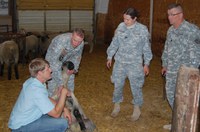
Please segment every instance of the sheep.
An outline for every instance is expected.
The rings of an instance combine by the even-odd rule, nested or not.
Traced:
[[[18,79],[19,79],[18,66],[19,54],[19,50],[18,46],[16,42],[12,40],[8,41],[6,41],[1,44],[0,45],[0,76],[3,76],[4,64],[4,63],[7,64],[8,68],[8,80],[11,80],[12,68],[12,64],[14,64],[15,78]]]
[[[39,45],[39,40],[37,36],[31,32],[26,32],[26,30],[24,29],[22,29],[18,32],[21,34],[26,36],[25,39],[25,40],[21,40],[19,43],[20,54],[21,52],[23,55],[22,57],[26,59],[26,62],[28,62],[28,61],[33,59],[37,57],[38,53]],[[23,42],[25,41],[25,43]]]
[[[39,39],[40,37],[39,48],[39,52],[43,58],[44,57],[45,57],[47,50],[53,38],[58,35],[58,33],[54,33],[48,34],[43,32],[43,33],[40,34]]]
[[[30,57],[34,57],[29,59],[33,59],[36,58],[36,57],[38,53],[39,42],[38,37],[34,35],[29,35],[31,36],[27,36],[26,39],[26,48],[25,52],[26,50],[25,54],[26,56],[29,55],[30,52],[32,53],[30,55],[33,55]]]
[[[82,131],[93,132],[96,128],[95,124],[88,118],[87,118],[78,102],[78,101],[73,92],[70,92],[70,96],[67,97],[65,106],[70,110],[72,117],[72,124],[70,124],[70,128],[66,130],[68,131],[66,132],[80,132]],[[64,62],[61,68],[62,72],[62,77],[64,84],[64,88],[67,88],[67,83],[70,75],[66,74],[68,73],[68,70],[73,70],[74,68],[74,64],[70,61],[66,61],[68,62]],[[54,99],[58,99],[57,95],[55,93],[53,96]]]
[[[21,53],[23,53],[23,58],[27,59],[26,60],[27,63],[28,61],[33,59],[37,57],[38,53],[39,41],[38,37],[34,35],[29,35],[31,36],[26,36],[25,39],[25,45],[22,39],[19,43],[19,48]]]
[[[90,48],[89,51],[89,53],[92,53],[94,46],[94,34],[92,32],[86,31],[85,34],[84,40],[84,44],[87,45],[88,44]]]
[[[37,36],[38,40],[38,52],[40,56],[45,57],[47,50],[53,38],[59,34],[60,33],[57,33],[53,32],[55,33],[50,32],[52,33],[44,32],[30,31],[26,32],[24,29],[21,31],[24,35],[25,33],[27,37],[28,36],[34,35]]]

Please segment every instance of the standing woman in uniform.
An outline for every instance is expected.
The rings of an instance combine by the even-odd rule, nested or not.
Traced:
[[[114,88],[113,97],[114,108],[111,114],[112,117],[116,117],[120,111],[120,104],[123,100],[123,88],[125,83],[125,79],[128,78],[130,83],[131,90],[133,97],[132,103],[133,105],[133,113],[131,116],[131,121],[135,121],[138,120],[141,114],[140,108],[143,103],[143,96],[142,89],[144,82],[145,76],[149,74],[149,65],[152,58],[152,54],[150,42],[149,40],[150,36],[147,27],[141,23],[137,22],[138,14],[137,10],[133,8],[128,8],[123,14],[124,21],[118,25],[117,30],[116,28],[115,34],[111,43],[107,50],[107,67],[111,69],[112,61],[113,56],[115,60],[111,80],[114,84]]]

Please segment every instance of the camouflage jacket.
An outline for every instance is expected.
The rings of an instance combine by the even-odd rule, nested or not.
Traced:
[[[107,50],[107,59],[112,59],[113,55],[115,60],[122,63],[133,64],[139,64],[143,65],[143,61],[145,65],[149,65],[152,58],[152,54],[151,47],[149,40],[149,33],[147,27],[137,22],[132,25],[133,26],[127,27],[124,22],[120,23],[115,32],[115,34],[111,43]]]
[[[75,66],[75,70],[78,70],[80,62],[81,61],[84,44],[84,42],[81,43],[78,47],[74,48],[72,47],[71,42],[71,33],[66,33],[57,36],[53,39],[48,49],[45,59],[50,62],[50,67],[51,67],[53,71],[61,71],[61,67],[63,62],[67,61],[71,61],[73,62]]]
[[[167,33],[167,38],[165,44],[164,50],[161,59],[162,57],[162,66],[166,68],[168,69],[166,70],[173,72],[177,72],[181,64],[189,67],[193,67],[197,68],[200,64],[200,31],[198,27],[186,21],[183,21],[181,25],[176,30],[172,25],[169,29]]]

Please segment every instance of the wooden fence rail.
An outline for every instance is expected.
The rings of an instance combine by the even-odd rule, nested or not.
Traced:
[[[181,68],[179,70],[177,82],[176,92],[173,113],[172,128],[172,132],[198,132],[200,131],[199,124],[200,117],[199,112],[199,108],[200,88],[200,80],[199,69],[184,67],[186,66],[181,66]]]

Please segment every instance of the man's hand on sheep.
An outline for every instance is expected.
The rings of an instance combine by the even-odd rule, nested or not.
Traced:
[[[68,108],[65,107],[63,111],[63,114],[64,118],[67,118],[69,123],[69,126],[72,122],[72,117],[71,113]]]
[[[76,74],[78,72],[75,70],[67,70],[67,74],[69,75]]]
[[[62,89],[64,88],[62,84],[61,86],[60,86],[54,90],[52,97],[53,99],[58,100],[61,94]]]

